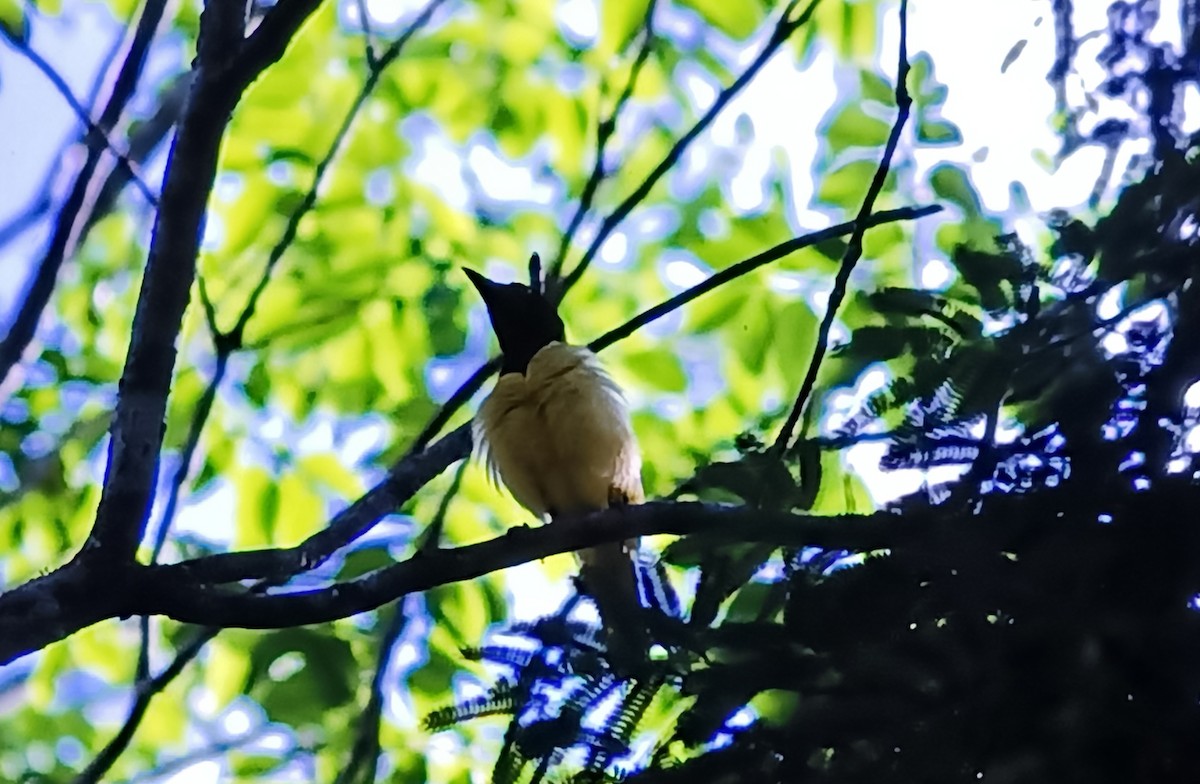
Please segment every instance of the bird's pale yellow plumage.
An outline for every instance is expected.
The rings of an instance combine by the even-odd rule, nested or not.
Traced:
[[[640,477],[641,461],[627,406],[617,385],[601,366],[596,355],[587,348],[554,342],[541,349],[530,361],[525,373],[503,374],[481,408],[475,422],[476,441],[492,471],[520,503],[541,517],[605,509],[613,499],[636,504],[644,500]]]
[[[502,352],[502,374],[475,418],[475,441],[493,474],[521,504],[543,518],[569,518],[604,509],[615,503],[642,503],[641,460],[623,395],[590,349],[564,343],[565,328],[552,302],[546,298],[539,285],[499,284],[469,270],[465,271],[484,300]],[[639,599],[638,574],[630,552],[637,546],[635,540],[600,545],[580,551],[582,587],[594,600],[607,632],[607,648],[614,668],[637,677],[646,662],[649,638]]]

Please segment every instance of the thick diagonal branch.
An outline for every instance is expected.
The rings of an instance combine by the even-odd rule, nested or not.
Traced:
[[[104,484],[96,519],[82,555],[109,564],[130,562],[146,526],[162,441],[164,416],[175,359],[175,343],[189,299],[207,202],[215,177],[220,144],[231,113],[245,89],[262,70],[282,56],[288,41],[317,3],[306,0],[283,1],[272,9],[270,35],[263,34],[266,20],[252,39],[244,41],[245,9],[241,3],[209,2],[202,16],[192,90],[169,155],[163,193],[135,315],[112,428]]]

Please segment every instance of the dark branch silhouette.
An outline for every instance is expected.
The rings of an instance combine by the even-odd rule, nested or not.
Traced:
[[[394,465],[382,481],[332,519],[330,525],[296,547],[214,555],[186,566],[193,571],[189,579],[197,583],[226,583],[253,579],[281,580],[319,565],[338,550],[370,530],[378,520],[400,506],[453,462],[468,456],[472,444],[469,426],[465,424],[427,448],[412,451]],[[66,567],[0,595],[0,663],[39,648],[98,621],[118,614],[117,591],[77,608],[69,597],[87,595],[96,578],[88,572]],[[700,284],[643,313],[590,344],[598,351],[634,333],[637,329],[736,278],[799,249],[851,232],[856,224],[846,223],[793,239],[721,271]],[[935,206],[888,211],[872,215],[866,223],[870,226],[917,218],[939,211]]]
[[[241,8],[210,4],[202,15],[197,51],[196,80],[170,154],[162,198],[137,305],[112,428],[103,490],[94,525],[80,556],[110,564],[130,561],[146,527],[162,440],[162,427],[175,359],[175,343],[189,299],[203,219],[216,172],[220,145],[228,120],[246,84],[230,84],[224,76],[229,65],[237,59],[244,23]]]
[[[882,190],[903,129],[908,119],[912,102],[906,83],[910,68],[907,45],[907,0],[901,0],[899,12],[899,31],[900,35],[897,78],[895,92],[897,115],[890,132],[880,161],[860,208],[820,324],[813,353],[793,406],[772,448],[778,454],[786,449],[814,388],[821,363],[827,350],[833,321],[848,289],[850,277],[863,252],[863,239],[877,198]]]
[[[815,0],[794,20],[789,19],[799,0],[790,0],[762,51],[737,79],[721,91],[708,111],[686,132],[681,136],[646,179],[604,219],[596,235],[577,266],[564,279],[559,277],[565,258],[565,246],[561,248],[550,269],[559,300],[578,282],[609,235],[646,197],[660,178],[674,166],[694,141],[738,92],[751,82],[764,65],[793,32],[808,21],[819,0]],[[417,437],[410,451],[422,448],[432,440],[458,411],[499,367],[499,360],[494,358],[475,371],[447,400]],[[602,148],[598,143],[598,158],[588,184],[602,172]],[[582,220],[585,203],[583,199],[568,231],[577,229],[576,222]],[[648,56],[649,32],[647,28],[647,40],[643,50]],[[626,88],[631,89],[636,70]],[[618,115],[615,111],[612,117],[613,123]],[[598,142],[603,139],[598,130]]]
[[[381,628],[376,662],[371,680],[369,697],[357,725],[354,742],[347,763],[333,784],[352,784],[356,781],[374,782],[376,765],[381,749],[379,734],[387,685],[385,678],[399,638],[406,627],[408,618],[398,604],[392,608],[390,617]],[[463,471],[461,467],[449,489],[444,493],[434,517],[426,528],[418,553],[436,552],[439,533],[442,529],[449,506],[459,492]]]
[[[240,340],[248,323],[256,311],[258,302],[265,291],[277,264],[294,241],[302,219],[310,212],[316,202],[319,188],[326,172],[334,160],[354,121],[385,71],[401,54],[405,46],[429,21],[446,0],[431,0],[401,35],[394,40],[372,66],[352,105],[343,118],[328,151],[315,168],[312,183],[300,203],[292,212],[279,240],[269,253],[264,269],[230,333],[236,340]]]
[[[178,651],[172,661],[157,675],[152,678],[139,680],[126,720],[113,738],[74,780],[74,784],[98,784],[128,747],[152,700],[170,684],[219,632],[217,628],[205,628],[197,631],[192,639]]]
[[[558,248],[549,267],[548,280],[556,281],[560,278],[567,252],[584,218],[591,209],[598,188],[607,175],[605,168],[605,155],[608,143],[615,132],[623,110],[632,96],[640,74],[651,52],[655,39],[653,17],[657,7],[657,0],[649,0],[642,26],[642,39],[625,84],[616,100],[610,113],[598,120],[596,128],[595,160],[572,217],[565,232],[561,236]]]
[[[271,594],[253,593],[240,587],[209,586],[207,563],[221,555],[165,566],[142,567],[135,578],[141,588],[126,595],[121,614],[162,614],[179,621],[226,627],[278,628],[329,621],[374,609],[407,594],[480,576],[554,555],[630,538],[660,534],[709,536],[715,541],[768,542],[781,545],[810,546],[867,551],[895,543],[897,525],[907,525],[905,541],[916,545],[921,539],[915,535],[917,524],[889,512],[821,517],[691,502],[652,502],[643,505],[613,509],[536,528],[518,526],[491,540],[455,548],[423,552],[395,565],[325,588]]]
[[[790,17],[798,4],[798,0],[790,0],[762,50],[739,76],[719,93],[711,106],[690,129],[679,138],[660,162],[634,191],[630,193],[602,223],[578,264],[562,281],[563,296],[580,280],[611,233],[647,196],[660,179],[673,168],[691,144],[716,118],[736,95],[757,76],[759,72],[793,33],[808,22],[820,1],[814,0],[794,20]]]
[[[726,267],[700,283],[646,310],[588,344],[593,351],[600,351],[630,336],[642,327],[673,312],[688,303],[767,264],[781,259],[797,251],[853,232],[858,222],[847,222],[789,239],[756,255]],[[493,358],[477,369],[452,395],[420,433],[409,451],[410,455],[424,448],[499,367],[499,358]],[[908,207],[884,211],[870,215],[865,222],[866,229],[898,221],[919,219],[939,212],[942,207],[935,205]]]
[[[146,61],[150,45],[164,16],[166,0],[146,0],[128,50],[105,106],[96,122],[85,121],[88,131],[84,138],[88,153],[57,216],[48,246],[21,300],[21,305],[0,345],[0,384],[6,379],[32,341],[42,314],[50,300],[59,271],[66,260],[73,255],[96,208],[96,200],[103,191],[97,177],[105,152],[112,148],[107,135],[121,118],[133,94]],[[135,175],[124,153],[114,152],[130,179]],[[81,106],[77,111],[84,117],[89,116]],[[147,198],[154,204],[154,196],[147,191]],[[36,53],[28,49],[27,56],[36,57]],[[56,74],[48,67],[47,75]]]

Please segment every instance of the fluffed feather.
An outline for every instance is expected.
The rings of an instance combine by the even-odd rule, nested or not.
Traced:
[[[635,504],[645,501],[641,480],[641,459],[626,403],[618,385],[602,367],[597,356],[587,348],[554,341],[534,354],[524,373],[504,373],[481,407],[474,424],[476,446],[493,476],[507,487],[517,501],[540,517],[561,518],[607,508],[613,504]],[[594,598],[608,633],[614,659],[635,667],[644,660],[648,639],[638,597],[637,576],[632,557],[637,545],[636,539],[581,550],[581,574],[585,587]]]

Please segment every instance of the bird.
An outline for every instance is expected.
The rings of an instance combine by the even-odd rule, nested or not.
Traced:
[[[478,410],[473,425],[476,446],[492,476],[508,489],[515,499],[539,518],[553,522],[616,506],[643,503],[642,459],[623,392],[589,348],[566,342],[563,319],[540,285],[540,271],[536,256],[531,261],[531,287],[517,282],[500,284],[465,266],[464,272],[483,300],[501,351],[500,377]],[[636,565],[636,539],[589,547],[579,552],[580,581],[595,603],[605,632],[611,665],[634,676],[646,661],[648,637],[639,597]]]

